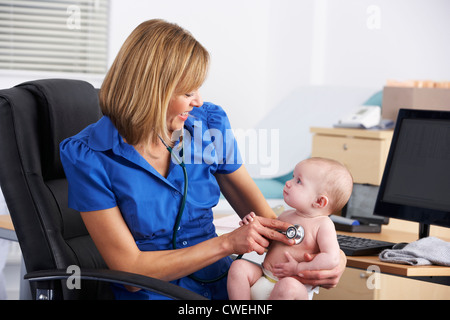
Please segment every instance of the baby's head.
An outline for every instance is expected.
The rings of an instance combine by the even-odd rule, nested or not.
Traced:
[[[352,192],[353,184],[353,179],[347,168],[337,161],[329,159],[315,157],[299,162],[294,169],[293,179],[287,182],[283,191],[285,201],[290,206],[302,212],[311,212],[312,209],[324,215],[335,213],[340,211],[348,201]]]

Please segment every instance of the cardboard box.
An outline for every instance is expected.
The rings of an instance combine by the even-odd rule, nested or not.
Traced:
[[[450,110],[450,89],[444,88],[428,88],[406,87],[397,87],[385,86],[383,91],[382,110],[382,118],[385,119],[396,120],[399,108],[416,109],[443,110]]]

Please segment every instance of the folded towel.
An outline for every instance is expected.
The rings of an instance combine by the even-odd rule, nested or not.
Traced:
[[[429,265],[433,264],[437,265],[450,266],[450,243],[434,237],[426,237],[406,245],[401,249],[387,249],[381,252],[379,256],[381,261],[403,264],[416,265]]]

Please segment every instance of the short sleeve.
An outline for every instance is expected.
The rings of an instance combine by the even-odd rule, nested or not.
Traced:
[[[233,132],[226,112],[219,106],[209,103],[205,103],[204,107],[207,114],[207,122],[208,128],[211,132],[210,134],[215,137],[213,143],[214,141],[215,148],[218,153],[218,168],[217,173],[227,174],[235,171],[240,168],[243,162],[239,150],[238,145]]]
[[[96,151],[92,150],[82,142],[72,138],[70,138],[63,141],[60,145],[60,156],[68,182],[69,188],[68,199],[70,207],[81,212],[100,210],[114,207],[117,205],[114,193],[112,191],[110,180],[100,159]]]

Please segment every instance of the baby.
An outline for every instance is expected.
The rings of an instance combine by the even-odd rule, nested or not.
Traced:
[[[302,226],[304,230],[304,238],[299,244],[290,246],[275,241],[271,243],[261,266],[242,259],[234,261],[230,268],[228,276],[228,291],[230,299],[252,300],[280,299],[285,300],[301,300],[312,299],[313,293],[318,291],[308,285],[304,285],[295,277],[305,270],[334,269],[340,262],[340,251],[333,222],[329,219],[329,215],[340,211],[350,198],[353,186],[353,180],[351,175],[345,167],[337,161],[321,158],[310,158],[297,164],[294,170],[293,179],[287,181],[283,190],[283,194],[286,204],[295,209],[283,212],[277,219]],[[241,225],[251,223],[255,215],[250,213],[241,220]],[[306,262],[304,258],[305,253],[316,255],[312,261]]]

